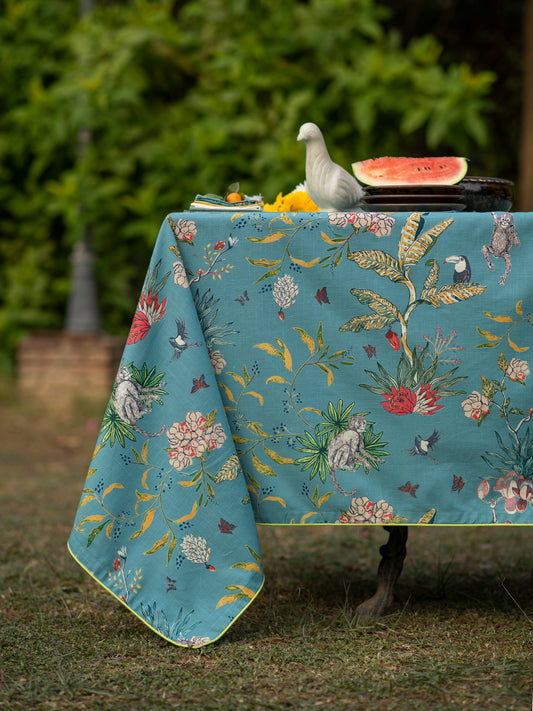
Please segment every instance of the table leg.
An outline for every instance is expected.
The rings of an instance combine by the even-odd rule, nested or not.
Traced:
[[[359,605],[356,610],[357,614],[362,618],[370,619],[380,617],[393,600],[394,586],[402,570],[406,552],[406,545],[408,534],[408,526],[384,526],[385,530],[389,532],[389,539],[387,543],[380,547],[380,553],[382,557],[378,570],[378,584],[376,592],[372,597]]]

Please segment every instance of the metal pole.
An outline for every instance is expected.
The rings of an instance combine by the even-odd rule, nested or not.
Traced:
[[[91,246],[90,228],[85,224],[82,236],[74,246],[71,257],[72,272],[65,327],[66,331],[80,334],[99,333],[101,328],[96,283],[94,273],[94,256]],[[78,165],[84,158],[91,141],[91,131],[86,127],[82,127],[78,133],[77,158]],[[84,17],[93,9],[93,0],[80,0],[80,18]],[[83,202],[80,206],[80,215],[83,219],[84,209]]]

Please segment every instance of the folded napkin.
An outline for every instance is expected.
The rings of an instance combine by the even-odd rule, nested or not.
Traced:
[[[195,199],[190,206],[190,210],[196,211],[198,210],[219,211],[250,211],[263,209],[263,203],[261,199],[256,197],[246,198],[244,200],[235,202],[228,202],[214,195],[196,195]]]

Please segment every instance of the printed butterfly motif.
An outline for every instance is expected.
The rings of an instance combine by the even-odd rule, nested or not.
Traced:
[[[236,296],[235,301],[237,301],[243,306],[245,305],[245,301],[249,301],[248,293],[245,289],[242,295],[242,296],[237,297]]]
[[[233,531],[236,527],[236,525],[232,524],[225,520],[226,519],[221,518],[219,523],[218,526],[221,532],[221,533],[232,534]]]
[[[408,493],[413,497],[416,498],[416,491],[419,487],[418,483],[417,485],[412,485],[410,481],[407,481],[403,486],[399,487],[399,490],[403,492]]]
[[[453,475],[453,484],[451,490],[452,492],[456,491],[459,492],[463,489],[464,485],[464,481],[462,477],[455,475]]]
[[[206,383],[205,379],[205,375],[203,373],[198,379],[194,378],[193,379],[193,385],[190,392],[192,393],[196,393],[201,388],[207,388],[210,386]]]
[[[168,592],[171,590],[176,590],[175,584],[176,582],[177,581],[170,578],[171,577],[166,576],[166,580],[167,584],[166,592]]]
[[[369,344],[367,345],[363,345],[363,349],[364,349],[369,359],[376,355],[376,348]]]
[[[330,303],[327,294],[327,287],[325,286],[320,289],[318,289],[315,295],[315,297],[320,305],[324,303]]]

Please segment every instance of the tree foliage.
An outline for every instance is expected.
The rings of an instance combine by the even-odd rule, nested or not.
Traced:
[[[103,322],[106,330],[121,334],[128,326],[158,227],[167,212],[186,209],[197,192],[221,192],[236,179],[245,191],[272,201],[279,191],[287,192],[304,179],[304,148],[295,140],[300,123],[312,120],[322,127],[333,158],[348,168],[351,162],[378,155],[449,154],[469,155],[472,149],[487,144],[487,114],[494,75],[463,64],[441,65],[441,46],[429,35],[412,38],[406,45],[397,31],[384,29],[388,10],[376,0],[255,0],[96,0],[93,12],[80,19],[76,3],[59,0],[5,0],[0,3],[0,59],[3,69],[0,99],[0,356],[8,359],[18,338],[27,329],[62,328],[69,285],[69,258],[73,244],[88,229],[97,258],[97,273]]]

